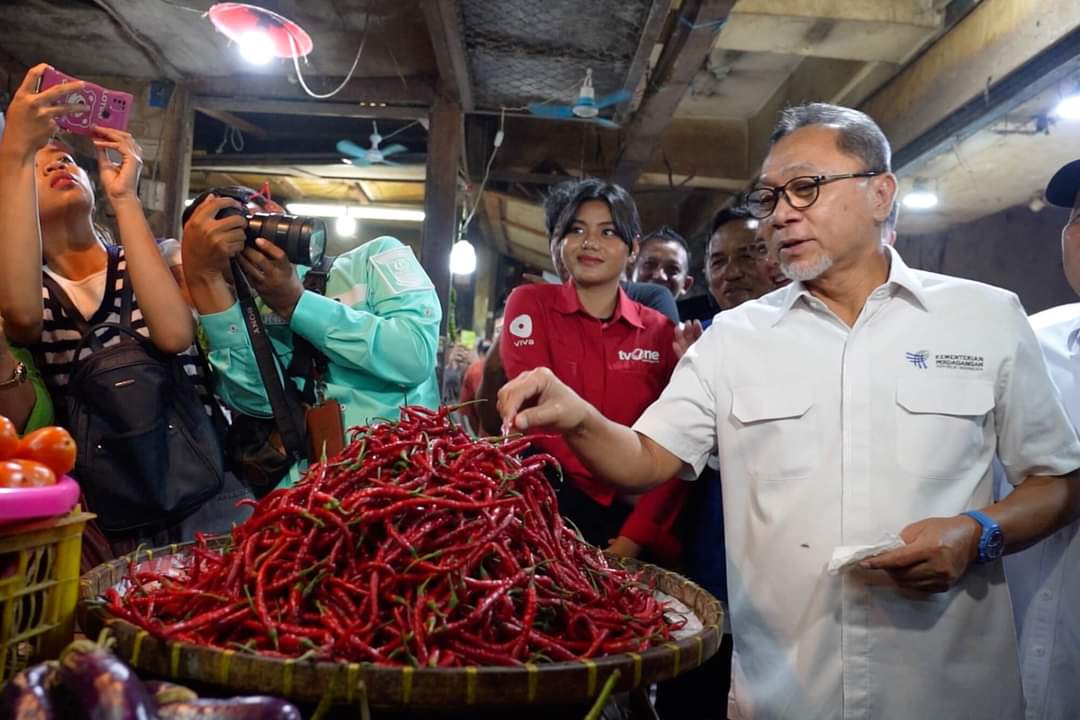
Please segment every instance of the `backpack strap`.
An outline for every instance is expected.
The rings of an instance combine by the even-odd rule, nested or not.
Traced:
[[[85,338],[88,334],[91,327],[89,323],[75,305],[61,285],[47,272],[43,271],[42,276],[43,285],[48,289],[50,295],[60,306],[68,317],[76,326],[81,337]]]
[[[257,363],[258,369],[270,403],[275,421],[286,453],[298,461],[306,457],[306,449],[303,411],[299,404],[287,391],[283,383],[283,375],[278,374],[280,362],[270,342],[247,280],[236,260],[232,258],[230,262],[238,299]]]
[[[130,281],[130,277],[125,270],[122,276],[121,285],[121,302],[120,323],[123,327],[131,329],[132,325],[133,295],[133,289]]]

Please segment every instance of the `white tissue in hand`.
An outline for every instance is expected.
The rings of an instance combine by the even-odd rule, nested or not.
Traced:
[[[841,546],[835,548],[832,557],[827,566],[829,574],[835,575],[848,569],[865,559],[881,554],[887,551],[902,547],[906,544],[900,537],[894,534],[886,534],[880,542],[871,545]]]

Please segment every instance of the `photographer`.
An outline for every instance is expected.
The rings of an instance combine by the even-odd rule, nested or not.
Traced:
[[[249,511],[232,507],[235,500],[247,495],[234,479],[229,485],[214,457],[212,402],[193,351],[194,321],[158,250],[136,193],[142,165],[141,149],[128,132],[94,127],[92,136],[101,188],[115,215],[120,244],[114,244],[93,221],[96,200],[89,174],[76,163],[73,148],[54,138],[57,117],[81,107],[52,104],[82,88],[76,81],[38,92],[38,82],[48,65],[39,65],[29,71],[9,106],[0,152],[0,224],[6,231],[0,250],[0,306],[7,338],[31,349],[63,423],[76,435],[74,424],[80,423],[80,451],[74,473],[117,554],[128,551],[140,542],[167,543],[192,539],[196,531],[221,532]],[[143,374],[130,384],[103,385],[88,393],[76,368],[94,368],[103,348],[133,347],[141,367],[156,366],[155,377],[168,377],[156,386]],[[86,409],[94,404],[126,409],[106,418]],[[99,441],[109,447],[105,453],[93,453]],[[120,491],[129,504],[115,502]],[[138,390],[122,396],[125,386]]]
[[[283,249],[261,237],[249,239],[246,212],[263,208],[241,206],[234,189],[222,188],[200,195],[185,211],[182,244],[184,274],[209,344],[209,359],[220,380],[217,390],[227,404],[244,414],[265,418],[273,415],[235,289],[229,260],[234,259],[259,297],[259,312],[282,366],[289,366],[298,337],[307,340],[327,361],[321,384],[323,398],[341,403],[345,428],[368,423],[379,417],[396,418],[400,405],[417,404],[435,408],[440,400],[435,368],[441,310],[434,288],[410,249],[393,237],[378,237],[335,258],[327,277],[325,295],[305,289],[301,280],[310,268],[293,266]],[[302,468],[293,467],[286,482],[296,481]],[[300,387],[304,379],[289,377]]]

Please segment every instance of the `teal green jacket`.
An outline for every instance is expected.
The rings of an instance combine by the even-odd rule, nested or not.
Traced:
[[[324,396],[342,403],[346,428],[366,424],[378,418],[397,419],[399,405],[416,404],[436,408],[440,398],[435,372],[441,310],[435,289],[411,250],[396,239],[384,235],[338,257],[329,272],[325,296],[304,290],[287,325],[282,317],[259,304],[268,333],[284,367],[291,361],[293,333],[307,339],[329,359]],[[256,417],[273,416],[238,303],[224,311],[200,317],[209,347],[208,358],[218,377],[216,392],[229,407]],[[299,468],[293,468],[290,480],[296,481]]]

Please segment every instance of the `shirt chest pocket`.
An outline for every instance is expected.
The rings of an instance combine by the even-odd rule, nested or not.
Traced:
[[[736,388],[733,393],[734,433],[737,447],[752,477],[761,480],[779,480],[807,476],[818,464],[820,449],[817,421],[811,388],[801,385],[757,385]]]
[[[951,479],[962,473],[978,460],[983,449],[985,428],[989,413],[995,406],[993,384],[987,381],[944,379],[938,380],[905,378],[897,384],[897,462],[902,469],[921,477]]]

